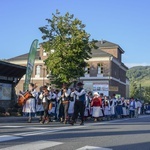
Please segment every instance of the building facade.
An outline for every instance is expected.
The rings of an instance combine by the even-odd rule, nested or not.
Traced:
[[[49,78],[47,78],[47,73],[48,75],[46,68],[45,64],[44,66],[44,61],[47,57],[47,54],[41,46],[37,49],[37,51],[35,59],[33,71],[31,79],[31,81],[29,82],[36,83],[38,87],[38,90],[41,86],[45,85],[49,85],[50,81],[49,82]],[[17,64],[24,66],[28,65],[27,64],[28,57],[28,53],[25,54],[11,58],[6,61],[8,61],[12,63]],[[20,90],[23,91],[23,87],[25,80],[25,74],[23,77],[20,81],[16,87],[16,92],[17,94]]]
[[[92,52],[91,59],[88,60],[88,64],[89,64],[88,68],[86,68],[87,72],[84,76],[79,79],[84,82],[84,85],[87,90],[93,91],[97,91],[98,93],[102,93],[107,96],[110,96],[114,94],[117,94],[124,97],[129,97],[129,91],[127,90],[129,87],[129,82],[127,82],[126,76],[126,72],[128,69],[122,62],[122,55],[124,52],[120,46],[116,44],[106,41],[100,41],[96,43],[98,47],[98,49],[93,49]]]
[[[89,91],[96,91],[100,93],[104,93],[106,96],[114,94],[118,94],[124,97],[128,97],[129,95],[128,90],[129,86],[129,82],[127,82],[126,73],[128,69],[122,62],[122,55],[124,52],[120,46],[116,44],[106,41],[103,41],[103,40],[96,43],[98,49],[93,49],[92,52],[91,58],[87,61],[88,65],[85,69],[86,72],[84,76],[79,79],[84,83],[84,87]],[[44,64],[44,60],[47,58],[47,54],[42,47],[41,45],[37,50],[33,73],[32,75],[31,82],[36,83],[39,87],[46,84],[50,84],[50,82],[49,78],[47,78],[48,73]],[[9,62],[26,66],[28,57],[28,54],[23,55],[8,59]],[[16,88],[16,92],[23,89],[23,84],[25,80],[25,75],[20,81]]]

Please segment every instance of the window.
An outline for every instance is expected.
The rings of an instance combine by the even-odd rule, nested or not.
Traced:
[[[86,74],[90,74],[90,66],[86,66],[88,67],[85,67],[85,72]]]
[[[40,78],[41,70],[41,66],[39,65],[37,66],[36,67],[36,76],[39,76]]]
[[[88,74],[90,74],[90,66],[88,66],[87,71]]]
[[[46,54],[45,50],[43,50],[43,56],[47,56],[47,52]]]
[[[103,64],[102,63],[98,63],[98,74],[103,74]]]

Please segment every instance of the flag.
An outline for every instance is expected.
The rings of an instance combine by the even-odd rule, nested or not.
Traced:
[[[28,57],[27,66],[25,80],[24,87],[24,91],[28,90],[28,86],[30,82],[32,73],[33,71],[35,58],[37,50],[38,42],[38,41],[36,38],[32,43],[30,49]]]

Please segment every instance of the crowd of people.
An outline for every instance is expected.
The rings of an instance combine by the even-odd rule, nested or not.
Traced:
[[[22,109],[24,115],[28,116],[28,122],[31,123],[32,119],[35,115],[39,116],[39,122],[42,124],[49,123],[53,121],[58,121],[65,124],[69,123],[69,124],[73,125],[78,121],[78,117],[81,120],[80,125],[84,125],[84,123],[87,119],[91,119],[94,121],[108,120],[120,118],[131,117],[129,118],[137,117],[141,114],[143,110],[142,107],[143,106],[140,100],[137,100],[133,98],[127,99],[118,97],[114,94],[111,96],[104,96],[103,93],[99,94],[98,92],[86,91],[83,87],[83,83],[79,82],[75,88],[68,88],[66,84],[63,84],[62,89],[58,90],[55,90],[46,86],[41,87],[39,92],[37,92],[34,84],[32,83],[29,84],[29,88],[28,92],[32,93],[31,94],[28,98],[24,98],[23,109],[23,111]],[[19,96],[24,97],[24,92],[20,92]]]

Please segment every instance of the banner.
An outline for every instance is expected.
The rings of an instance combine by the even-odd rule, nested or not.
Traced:
[[[24,87],[24,91],[28,90],[28,86],[30,82],[32,74],[33,71],[35,58],[37,50],[38,42],[38,41],[36,38],[32,43],[30,49],[28,57],[27,67],[26,72],[25,80]]]
[[[108,83],[103,84],[105,83],[101,84],[103,83],[93,83],[93,92],[98,92],[100,95],[102,92],[104,96],[108,96],[109,92],[109,87]]]

